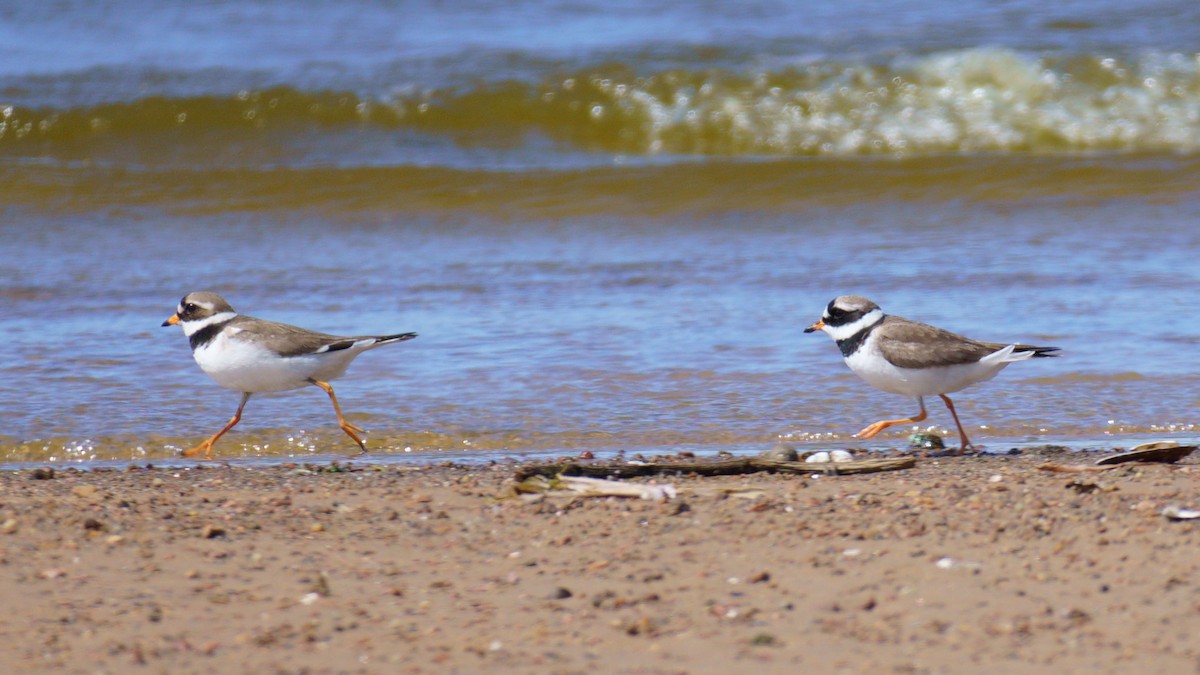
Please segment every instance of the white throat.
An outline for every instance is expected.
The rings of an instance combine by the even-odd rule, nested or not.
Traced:
[[[832,337],[835,341],[839,341],[849,339],[862,330],[875,324],[884,318],[884,314],[881,309],[876,308],[872,310],[853,323],[840,326],[834,326],[826,325],[821,329]]]
[[[195,333],[211,325],[224,322],[234,318],[237,316],[236,312],[226,311],[214,315],[201,320],[180,322],[186,336],[190,337]]]

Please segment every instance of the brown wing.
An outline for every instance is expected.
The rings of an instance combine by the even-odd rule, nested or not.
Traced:
[[[243,316],[239,316],[232,320],[232,325],[247,330],[241,337],[251,339],[255,342],[268,348],[285,357],[298,356],[315,353],[323,347],[329,346],[329,350],[349,347],[356,339],[325,334],[286,324]],[[338,346],[345,342],[345,347]]]
[[[903,368],[915,368],[972,363],[1007,345],[994,345],[973,340],[933,326],[896,317],[888,316],[875,332],[879,347],[884,357],[895,366]]]

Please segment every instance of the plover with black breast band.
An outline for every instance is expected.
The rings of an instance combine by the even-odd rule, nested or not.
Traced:
[[[237,314],[224,298],[213,292],[190,292],[180,301],[174,314],[163,322],[161,326],[180,325],[189,340],[194,358],[204,372],[223,387],[241,392],[242,398],[234,415],[222,429],[195,448],[182,453],[189,457],[204,451],[205,458],[211,458],[213,444],[240,421],[244,407],[254,393],[278,392],[313,386],[320,388],[330,397],[341,429],[357,443],[362,452],[366,452],[365,443],[359,435],[365,431],[345,419],[329,381],[341,376],[353,359],[363,352],[380,346],[416,338],[413,332],[379,336],[344,337],[325,334],[290,325]]]
[[[855,434],[856,438],[867,439],[892,426],[920,422],[927,417],[923,396],[936,394],[945,402],[953,417],[961,437],[960,454],[973,447],[958,417],[951,399],[946,395],[992,378],[1008,364],[1033,358],[1058,356],[1059,348],[977,341],[930,325],[885,314],[877,304],[862,296],[844,295],[833,299],[824,310],[823,318],[805,329],[805,333],[823,331],[834,339],[850,369],[869,384],[884,391],[916,397],[920,412],[908,418],[877,421]]]

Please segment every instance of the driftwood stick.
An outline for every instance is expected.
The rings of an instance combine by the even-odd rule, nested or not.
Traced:
[[[917,459],[910,457],[869,459],[849,462],[812,463],[766,459],[754,457],[707,461],[641,463],[636,464],[613,462],[583,464],[574,462],[538,464],[523,466],[516,471],[515,478],[518,482],[535,475],[550,476],[560,475],[605,478],[629,478],[633,477],[689,474],[701,476],[738,475],[764,471],[800,474],[845,475],[906,469],[915,466]]]

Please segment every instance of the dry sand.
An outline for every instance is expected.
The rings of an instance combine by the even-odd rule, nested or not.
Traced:
[[[1200,506],[1200,459],[1189,458],[1176,465],[1136,465],[1096,474],[1053,474],[1035,469],[1041,462],[1090,459],[1029,450],[1021,455],[928,459],[905,471],[838,477],[758,474],[723,478],[669,477],[680,495],[665,503],[616,498],[501,498],[514,465],[407,467],[358,465],[342,473],[325,466],[244,467],[212,462],[190,469],[131,468],[121,471],[6,472],[0,475],[0,644],[2,672],[612,673],[845,672],[1128,672],[1193,673],[1200,667],[1200,521],[1171,522],[1159,513],[1165,505]],[[759,487],[759,495],[729,496],[721,487]]]

